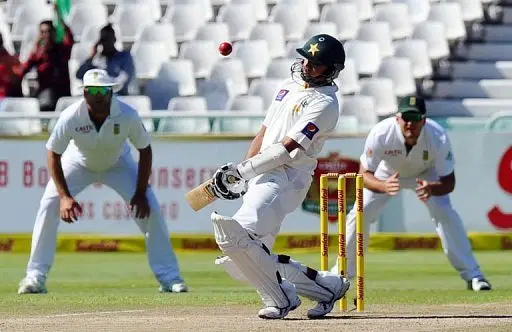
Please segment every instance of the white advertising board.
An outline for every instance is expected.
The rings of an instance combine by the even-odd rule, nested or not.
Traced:
[[[496,232],[500,230],[512,229],[512,134],[482,133],[450,133],[456,160],[457,187],[452,196],[452,202],[463,218],[468,231]],[[208,178],[218,166],[230,161],[238,161],[245,155],[249,140],[183,141],[172,141],[155,139],[152,144],[154,155],[152,185],[160,202],[164,216],[172,233],[211,233],[212,229],[209,216],[214,210],[227,215],[233,214],[240,205],[239,201],[218,201],[198,213],[189,208],[184,199],[184,194]],[[39,202],[49,177],[46,162],[45,142],[36,140],[0,140],[0,233],[31,233]],[[86,189],[77,198],[84,206],[84,216],[78,223],[70,225],[61,223],[60,232],[108,234],[138,234],[138,230],[127,212],[126,205],[114,191],[104,186],[93,185]],[[411,192],[404,192],[390,202],[378,224],[380,231],[432,233],[435,229],[429,218],[427,211]],[[320,164],[324,171],[339,171],[349,164],[353,171],[364,143],[364,138],[338,138],[327,141],[320,159],[324,160]],[[319,219],[316,213],[304,211],[300,206],[296,211],[288,216],[283,225],[282,232],[318,233],[319,229]],[[336,153],[343,157],[336,160]]]

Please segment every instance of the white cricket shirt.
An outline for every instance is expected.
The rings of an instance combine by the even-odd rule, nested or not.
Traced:
[[[390,117],[377,124],[370,132],[366,140],[364,151],[360,159],[362,166],[371,171],[375,172],[378,169],[389,175],[399,171],[400,177],[410,177],[417,176],[430,168],[434,167],[438,176],[444,176],[448,175],[454,171],[454,160],[449,139],[444,129],[437,123],[431,119],[427,119],[417,142],[407,155],[405,144],[405,139],[402,133],[399,125],[395,117]]]
[[[325,141],[335,129],[339,116],[339,104],[335,94],[338,89],[337,85],[305,88],[304,82],[297,82],[290,78],[282,83],[275,95],[263,123],[267,127],[263,140],[261,150],[281,141],[286,136],[290,137],[302,146],[305,150],[295,150],[291,155],[293,159],[291,163],[285,166],[305,173],[305,177],[310,177],[317,165],[317,156],[321,151]]]
[[[61,113],[46,145],[47,149],[58,154],[63,154],[67,158],[80,164],[92,171],[104,171],[114,166],[121,156],[131,151],[127,142],[128,138],[135,148],[140,149],[146,148],[150,143],[150,136],[145,129],[137,112],[134,108],[114,97],[112,99],[110,114],[98,131],[90,118],[85,98],[69,106]]]

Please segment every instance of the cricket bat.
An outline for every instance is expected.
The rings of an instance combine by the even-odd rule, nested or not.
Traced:
[[[213,187],[213,180],[209,179],[187,193],[186,192],[185,198],[190,206],[194,211],[198,211],[207,206],[218,198],[213,194],[212,185]]]

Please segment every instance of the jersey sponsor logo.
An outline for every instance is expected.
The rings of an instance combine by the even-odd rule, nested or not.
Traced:
[[[426,161],[428,160],[428,150],[423,150],[423,160]]]
[[[391,150],[386,150],[384,153],[384,155],[388,156],[392,156],[392,157],[400,155],[402,155],[402,150],[398,149],[393,149]]]
[[[285,96],[286,96],[289,91],[290,90],[282,89],[278,92],[278,93],[275,99],[277,101],[282,101]]]
[[[113,127],[113,134],[115,135],[119,135],[120,131],[120,124],[116,123],[115,123]]]
[[[310,122],[308,122],[308,123],[303,129],[301,132],[307,137],[308,137],[311,141],[314,136],[319,130],[319,129],[314,123]]]
[[[93,130],[93,126],[91,125],[86,125],[84,126],[80,126],[75,128],[75,132],[82,133],[86,134]]]

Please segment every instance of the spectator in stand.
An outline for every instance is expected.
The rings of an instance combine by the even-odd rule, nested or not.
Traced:
[[[3,42],[3,37],[0,33],[0,98],[7,97],[23,97],[21,86],[21,75],[22,71],[21,64],[18,57],[11,55],[5,48]]]
[[[34,96],[39,99],[41,111],[54,111],[57,101],[61,97],[71,95],[70,88],[70,80],[68,63],[74,41],[72,33],[70,29],[64,22],[62,17],[55,6],[55,12],[59,21],[65,28],[65,35],[61,42],[56,42],[56,29],[51,20],[42,21],[39,26],[40,32],[39,38],[36,43],[27,61],[23,66],[22,76],[28,73],[31,69],[35,67],[37,71],[37,79],[38,87]]]
[[[96,68],[103,69],[107,71],[110,77],[115,78],[117,83],[123,87],[116,93],[119,95],[125,95],[137,93],[136,91],[130,91],[133,82],[135,70],[133,60],[129,51],[120,51],[115,47],[116,39],[115,31],[112,25],[108,24],[101,29],[100,34],[100,38],[94,46],[90,57],[81,65],[76,74],[77,79],[82,79],[84,75],[88,70]]]

